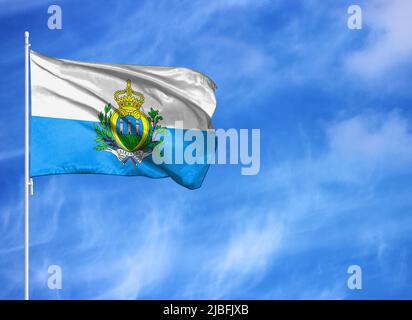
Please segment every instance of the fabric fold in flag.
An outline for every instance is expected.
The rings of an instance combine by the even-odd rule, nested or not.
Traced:
[[[188,131],[195,131],[201,134],[204,147],[208,144],[207,137],[213,130],[211,119],[216,107],[215,84],[210,78],[201,73],[187,68],[129,65],[83,62],[52,58],[30,51],[31,93],[30,162],[30,176],[77,173],[87,173],[141,176],[156,178],[170,177],[181,185],[191,189],[200,187],[208,169],[208,162],[215,149],[207,149],[196,157],[201,161],[191,162],[183,157],[182,161],[175,161],[176,157],[180,159],[192,142],[180,139]],[[160,157],[168,150],[173,150],[173,161],[161,163],[154,162],[153,155],[160,150]]]

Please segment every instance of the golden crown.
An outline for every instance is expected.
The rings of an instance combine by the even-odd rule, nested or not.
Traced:
[[[133,90],[132,91],[131,85],[131,81],[132,80],[128,79],[126,88],[123,90],[119,90],[114,93],[114,98],[118,104],[120,108],[129,111],[139,110],[144,101],[144,96],[140,93]]]

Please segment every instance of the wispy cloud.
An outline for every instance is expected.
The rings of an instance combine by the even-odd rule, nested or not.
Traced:
[[[0,152],[0,161],[14,159],[12,158],[21,157],[24,155],[24,149],[16,149],[12,150],[9,150]]]
[[[86,299],[136,299],[154,290],[169,273],[174,264],[173,257],[181,226],[178,208],[184,206],[176,202],[166,210],[162,210],[158,203],[152,198],[125,203],[120,200],[113,200],[122,195],[121,190],[115,191],[104,190],[99,192],[82,189],[66,198],[65,203],[72,197],[83,199],[77,207],[66,206],[61,210],[48,210],[48,205],[44,203],[40,204],[43,212],[42,217],[36,217],[36,223],[31,227],[36,230],[31,248],[41,250],[46,244],[51,251],[47,254],[37,254],[33,260],[32,267],[33,271],[32,286],[38,289],[46,288],[32,293],[44,298],[68,298],[73,290],[77,291],[76,297]],[[45,287],[48,278],[47,267],[52,264],[58,264],[62,267],[65,289],[57,295]],[[49,201],[56,202],[60,198],[52,193]],[[64,241],[65,246],[61,248],[52,244]],[[50,192],[49,188],[41,188],[39,192]],[[64,184],[59,184],[59,189],[64,189]]]
[[[49,2],[45,0],[35,0],[31,1],[17,0],[12,1],[6,0],[1,0],[0,3],[0,16],[1,16],[24,12],[25,10],[29,10],[36,7],[43,5],[45,6],[49,4]]]
[[[363,7],[364,27],[370,31],[370,35],[365,45],[354,53],[347,57],[346,64],[350,71],[368,78],[380,77],[386,73],[403,66],[408,66],[412,53],[412,39],[409,32],[412,28],[412,21],[410,17],[412,10],[412,3],[407,0],[394,0],[392,1],[383,1],[369,2]]]
[[[194,276],[194,281],[188,283],[186,291],[183,297],[213,299],[226,298],[234,295],[236,291],[255,285],[259,281],[264,277],[266,272],[273,262],[282,240],[282,226],[276,222],[275,215],[271,212],[267,212],[261,208],[254,208],[245,206],[236,213],[232,211],[229,213],[233,219],[226,221],[231,224],[224,227],[227,231],[227,237],[220,238],[219,242],[209,248],[206,253],[210,258],[199,270]]]
[[[412,225],[412,218],[396,211],[387,201],[396,201],[399,206],[410,205],[408,189],[398,191],[396,200],[392,194],[385,195],[382,186],[384,182],[412,172],[410,165],[412,161],[412,137],[410,121],[395,111],[386,113],[370,111],[330,122],[324,125],[324,146],[321,152],[309,153],[302,159],[290,160],[273,165],[270,173],[242,187],[240,193],[246,199],[251,189],[264,202],[264,206],[254,205],[254,200],[244,200],[242,206],[252,208],[253,215],[244,216],[240,219],[246,226],[243,232],[233,226],[238,237],[233,237],[234,242],[222,242],[222,247],[215,251],[216,260],[220,263],[208,265],[201,271],[199,283],[207,283],[205,291],[199,291],[198,296],[226,297],[236,295],[236,287],[249,288],[267,278],[269,272],[274,272],[283,279],[271,285],[271,290],[260,297],[267,298],[285,298],[340,299],[351,295],[346,286],[348,265],[370,257],[383,266],[380,272],[389,272],[388,266],[382,263],[382,252],[393,249],[394,244],[408,233]],[[319,265],[317,253],[328,248],[334,253],[327,260],[331,265],[327,271],[317,272]],[[309,253],[313,262],[307,261],[313,270],[307,270],[305,274],[295,274],[296,263]],[[340,261],[339,251],[351,257],[346,264]],[[267,213],[273,223],[257,224]],[[383,223],[390,215],[393,223]],[[249,242],[251,233],[256,242]],[[291,266],[290,270],[284,269],[283,264]],[[358,254],[350,254],[351,249]],[[243,248],[260,249],[255,251]],[[312,138],[310,143],[317,143]],[[246,261],[254,261],[249,265]]]

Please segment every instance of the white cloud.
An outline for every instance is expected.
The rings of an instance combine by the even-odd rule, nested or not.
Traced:
[[[282,225],[276,222],[274,218],[275,214],[263,207],[247,207],[245,204],[240,210],[235,213],[231,210],[230,215],[232,217],[230,225],[223,228],[227,231],[223,239],[220,239],[218,243],[209,247],[206,254],[210,258],[195,276],[194,281],[188,284],[187,290],[183,296],[184,297],[215,299],[223,298],[232,296],[240,289],[254,284],[263,278],[274,260],[282,242]],[[221,217],[226,215],[221,212]]]
[[[325,151],[314,157],[309,153],[306,158],[281,164],[275,166],[269,178],[271,182],[267,192],[284,192],[285,213],[282,217],[299,229],[303,220],[305,223],[304,229],[318,229],[329,223],[334,223],[332,219],[357,209],[370,206],[384,200],[374,196],[374,188],[384,179],[407,174],[412,172],[412,135],[410,122],[399,114],[395,112],[389,113],[369,112],[331,123],[326,127],[325,136]],[[320,237],[311,241],[312,249],[317,243],[322,246],[325,240]],[[368,242],[364,235],[358,234],[358,240]],[[316,219],[307,221],[312,215],[316,215]],[[297,241],[290,241],[293,245],[297,245]],[[355,229],[346,231],[353,233]],[[342,241],[339,237],[334,241]]]
[[[24,154],[24,149],[15,149],[13,150],[9,150],[0,152],[0,161],[9,160],[14,158],[23,156]]]
[[[260,296],[268,299],[283,298],[342,299],[348,295],[346,265],[341,265],[340,254],[348,254],[345,250],[354,250],[354,255],[363,259],[363,253],[376,253],[376,259],[380,262],[383,248],[389,249],[395,239],[409,232],[411,221],[403,218],[401,228],[397,219],[383,226],[377,208],[388,200],[374,195],[374,190],[381,180],[412,171],[412,136],[410,122],[398,112],[387,113],[370,111],[328,123],[324,128],[325,146],[315,156],[308,154],[305,158],[274,164],[271,172],[248,179],[247,183],[237,186],[237,197],[243,199],[240,205],[232,202],[232,196],[226,192],[228,186],[224,183],[216,191],[220,198],[231,203],[232,211],[219,213],[219,220],[214,222],[220,225],[224,235],[216,231],[216,243],[209,240],[207,250],[201,251],[207,259],[202,260],[193,248],[193,258],[201,267],[192,281],[188,283],[186,292],[178,297],[187,298],[234,298],[259,284],[261,280],[269,281],[268,274],[274,274],[278,268],[284,272],[281,263],[292,264],[308,254],[313,258],[313,271],[287,274],[283,279],[273,278],[272,289]],[[316,272],[319,262],[315,252],[330,250],[337,253],[329,258],[328,266],[321,272]],[[256,196],[263,201],[263,205],[256,205]],[[375,219],[367,219],[372,213]],[[369,213],[371,206],[375,211]],[[252,189],[254,196],[249,197]],[[305,262],[310,267],[310,261]]]
[[[346,64],[349,70],[356,73],[369,78],[381,76],[396,67],[409,63],[412,53],[412,38],[409,31],[412,30],[412,21],[411,17],[412,11],[412,2],[408,0],[392,0],[390,1],[381,1],[371,2],[364,6],[363,11],[364,27],[370,30],[371,34],[364,48],[350,55],[347,59]]]
[[[265,213],[261,211],[253,218],[247,218],[244,216],[242,225],[231,230],[231,236],[227,244],[224,245],[220,253],[216,258],[215,265],[211,267],[214,279],[220,287],[216,294],[224,295],[225,292],[224,287],[237,287],[242,284],[245,279],[252,275],[263,274],[280,245],[282,237],[282,230],[281,226],[274,222],[269,220],[274,216],[272,212]]]
[[[222,255],[217,262],[218,266],[217,271],[220,273],[218,278],[227,273],[236,272],[242,275],[252,273],[256,271],[262,271],[266,266],[270,257],[280,243],[281,235],[281,230],[279,226],[273,223],[264,222],[259,224],[255,221],[251,221],[248,218],[245,225],[240,229],[236,229],[232,231],[232,236]]]
[[[103,291],[105,292],[95,298],[99,299],[134,299],[138,298],[145,292],[149,292],[165,278],[171,271],[173,264],[173,255],[176,245],[174,237],[178,229],[178,224],[174,220],[177,216],[169,210],[168,217],[162,217],[158,214],[162,211],[158,210],[150,213],[147,219],[140,222],[143,226],[144,234],[127,237],[129,242],[120,248],[116,258],[110,259],[110,263],[105,265],[104,278],[114,280],[111,286]]]
[[[383,170],[393,172],[396,168],[405,169],[412,163],[412,136],[411,129],[407,120],[396,113],[392,113],[388,115],[380,114],[364,114],[336,123],[328,128],[328,140],[330,152],[326,161],[330,163],[334,161],[336,165],[351,165],[361,170],[370,170],[379,166]]]
[[[374,183],[379,179],[407,172],[412,170],[412,137],[411,126],[408,120],[396,112],[387,113],[369,112],[336,121],[325,126],[325,151],[319,152],[314,156],[310,153],[305,158],[280,165],[274,166],[274,178],[280,183],[290,183],[291,178],[304,180],[306,185],[315,186],[325,183],[349,183],[363,185]]]
[[[181,225],[181,215],[178,211],[185,207],[182,202],[175,199],[167,209],[162,208],[162,204],[158,201],[156,192],[145,198],[127,202],[121,200],[124,195],[122,190],[105,190],[101,192],[88,192],[82,195],[83,200],[81,206],[80,211],[75,213],[74,219],[79,233],[74,242],[75,246],[71,250],[61,254],[73,256],[76,264],[72,263],[67,266],[71,274],[70,282],[72,287],[81,287],[85,282],[90,284],[98,290],[82,291],[83,298],[92,299],[137,299],[155,289],[171,271],[175,263],[175,250],[179,247],[178,242]],[[93,211],[90,207],[90,198],[93,198]],[[163,196],[163,201],[171,195]]]
[[[39,5],[43,5],[47,8],[50,3],[49,1],[45,0],[34,0],[30,1],[20,0],[0,0],[0,15],[19,13],[23,11],[32,9],[41,6]]]
[[[175,199],[172,191],[162,197],[163,201],[170,196],[174,201],[166,201],[170,204],[166,210],[158,200],[159,193],[154,192],[144,198],[123,202],[124,190],[118,189],[95,187],[90,188],[90,183],[86,183],[87,187],[74,189],[70,194],[65,193],[71,180],[76,180],[76,177],[64,177],[60,176],[43,179],[35,179],[35,196],[31,198],[31,235],[30,240],[31,260],[30,271],[32,275],[30,279],[33,297],[52,299],[68,298],[101,299],[135,299],[154,290],[169,273],[177,261],[174,259],[181,228],[181,216],[179,212],[185,205],[180,201]],[[8,262],[8,267],[1,263],[0,277],[9,279],[0,296],[9,297],[11,292],[18,292],[23,285],[23,273],[10,268],[12,262],[21,266],[23,247],[23,204],[20,200],[15,203],[9,204],[5,203],[1,208],[0,223],[0,261]],[[63,289],[60,293],[47,289],[48,265],[59,264],[63,272]]]
[[[392,194],[387,197],[375,194],[382,191],[382,183],[388,179],[412,172],[412,135],[410,121],[397,112],[369,112],[332,122],[325,126],[324,131],[325,144],[323,152],[309,153],[305,158],[274,164],[271,172],[259,178],[251,179],[242,189],[238,197],[248,198],[251,189],[265,202],[265,207],[255,208],[254,215],[270,211],[270,215],[281,228],[281,242],[274,246],[275,250],[263,250],[267,261],[276,256],[276,262],[294,264],[301,257],[309,254],[313,259],[313,269],[319,264],[317,252],[325,250],[337,253],[330,256],[327,269],[329,273],[316,274],[314,270],[291,274],[273,284],[273,289],[264,298],[316,298],[339,299],[344,298],[348,293],[345,286],[347,278],[345,266],[341,265],[341,255],[353,257],[365,261],[365,253],[369,258],[375,253],[376,261],[382,264],[382,252],[392,252],[394,242],[408,234],[412,224],[412,220],[397,211],[396,206],[410,205],[408,190],[398,192],[396,200]],[[259,273],[276,272],[276,266],[268,264],[250,269],[245,261],[238,263],[242,256],[243,240],[238,240],[241,250],[234,245],[230,254],[219,256],[222,263],[215,266],[216,274],[222,274],[221,286],[212,287],[214,293],[227,290],[227,296],[237,291],[229,284],[236,283],[246,285],[259,280]],[[256,236],[257,243],[268,241],[269,237],[265,240],[262,232],[262,237]],[[242,282],[236,282],[236,271],[240,272]],[[268,232],[272,239],[276,243],[275,232]],[[248,277],[246,272],[253,269],[253,277]],[[388,207],[388,200],[397,202]],[[234,265],[245,271],[245,275],[241,273]],[[313,279],[314,284],[307,284],[308,279]],[[246,199],[242,206],[250,204]],[[391,222],[386,220],[392,216]]]

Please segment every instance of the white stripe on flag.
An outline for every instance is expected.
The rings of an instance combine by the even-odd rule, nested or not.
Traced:
[[[204,130],[212,128],[210,120],[216,108],[215,85],[211,79],[200,73],[188,68],[128,65],[83,62],[52,58],[31,51],[31,74],[32,116],[93,121],[98,121],[98,114],[103,108],[105,104],[110,103],[116,108],[119,108],[114,98],[114,91],[125,89],[127,79],[131,79],[132,89],[143,94],[145,101],[141,107],[147,113],[150,108],[158,109],[163,117],[162,126],[173,127],[176,121],[183,121],[183,128]]]

